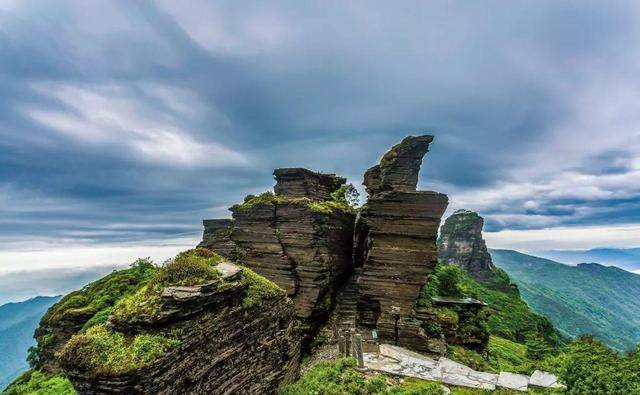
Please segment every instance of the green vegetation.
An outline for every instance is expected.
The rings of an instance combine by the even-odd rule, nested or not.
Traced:
[[[560,345],[560,341],[552,323],[547,318],[532,311],[529,307],[521,298],[517,290],[502,291],[506,287],[491,288],[485,284],[476,281],[464,273],[461,277],[461,286],[465,295],[478,299],[488,304],[487,309],[491,315],[488,322],[489,332],[493,335],[518,342],[523,343],[531,336],[540,336],[552,348],[556,348]]]
[[[304,374],[297,382],[285,387],[280,391],[279,395],[345,395],[349,394],[360,395],[443,395],[444,393],[440,384],[419,380],[405,380],[400,383],[395,382],[388,377],[380,374],[368,377],[354,369],[356,362],[353,358],[339,359],[334,362],[321,362]]]
[[[489,334],[521,343],[533,338],[538,339],[543,339],[548,349],[557,348],[560,342],[550,321],[544,317],[533,312],[520,297],[516,289],[509,286],[508,276],[496,271],[499,275],[489,284],[482,283],[473,279],[457,266],[441,264],[439,263],[421,291],[418,307],[431,308],[432,302],[431,298],[435,296],[472,297],[488,304],[487,310],[490,314],[487,322]],[[452,322],[455,308],[439,308],[433,310],[438,318],[446,322]],[[474,325],[479,325],[482,323],[477,320],[469,323],[466,328],[458,328],[461,332],[465,330],[472,330]],[[437,328],[432,328],[431,332],[438,333]]]
[[[50,323],[80,317],[86,318],[85,330],[106,320],[106,312],[122,297],[133,293],[155,273],[156,268],[149,259],[138,259],[132,264],[131,268],[114,272],[86,286],[81,290],[72,292],[63,298],[51,308],[47,312],[42,318],[41,325],[45,326]]]
[[[126,322],[139,315],[154,316],[160,313],[161,303],[160,295],[167,285],[177,285],[190,286],[218,279],[221,273],[214,266],[225,259],[220,256],[206,249],[198,248],[182,252],[163,266],[155,269],[153,275],[149,278],[148,282],[134,293],[125,296],[120,299],[110,312],[113,320],[117,322]]]
[[[243,268],[243,278],[241,281],[248,287],[242,304],[244,308],[251,308],[260,305],[265,300],[280,296],[286,295],[285,291],[274,283],[259,275],[247,268]]]
[[[359,193],[353,184],[349,183],[350,184],[343,184],[340,188],[335,191],[331,193],[332,200],[344,206],[355,207],[359,204]]]
[[[491,336],[489,341],[488,358],[485,358],[477,352],[458,346],[450,346],[448,357],[456,361],[466,365],[476,370],[497,373],[504,371],[525,374],[531,374],[534,370],[543,368],[545,362],[531,359],[528,356],[528,350],[526,345],[517,343],[512,341],[495,336]]]
[[[217,254],[203,248],[199,248],[182,252],[158,270],[152,280],[152,284],[190,286],[218,279],[221,273],[214,266],[225,259]]]
[[[640,349],[625,355],[620,355],[591,337],[582,337],[568,345],[564,353],[549,361],[549,367],[559,373],[559,377],[568,386],[568,395],[597,394],[640,394]]]
[[[613,348],[622,351],[634,350],[636,343],[640,342],[640,297],[640,276],[615,267],[607,267],[596,264],[581,264],[577,266],[570,266],[549,260],[508,250],[491,250],[494,263],[504,269],[518,285],[523,298],[534,310],[548,317],[565,337],[574,337],[584,334],[591,334]]]
[[[305,197],[299,198],[289,198],[285,196],[277,195],[270,191],[265,192],[259,195],[248,195],[242,204],[237,204],[232,206],[232,210],[243,210],[262,205],[272,206],[277,204],[282,205],[289,204],[303,206],[315,212],[322,213],[330,213],[336,211],[346,211],[351,212],[355,210],[355,206],[358,202],[358,192],[352,184],[346,184],[331,194],[332,200],[320,201],[310,199]]]
[[[88,329],[85,333],[76,334],[66,343],[58,358],[62,365],[80,369],[99,374],[120,374],[127,373],[146,366],[154,362],[167,352],[180,344],[179,340],[160,335],[148,334],[140,334],[128,337],[120,333],[108,329],[105,325],[101,324]]]
[[[2,393],[2,395],[75,395],[76,393],[70,381],[63,375],[49,374],[37,370],[33,370],[25,373],[8,386]]]

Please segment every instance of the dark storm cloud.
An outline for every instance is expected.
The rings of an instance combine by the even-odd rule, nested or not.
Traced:
[[[545,182],[551,185],[558,166],[591,176],[633,173],[638,151],[613,147],[600,156],[572,157],[557,154],[549,143],[560,128],[572,125],[578,92],[587,81],[636,54],[623,50],[636,42],[630,3],[572,2],[402,2],[398,4],[362,2],[273,2],[96,2],[21,2],[0,5],[0,219],[4,244],[32,237],[102,243],[162,238],[197,233],[202,217],[227,215],[226,206],[272,186],[271,170],[278,166],[301,166],[343,174],[359,185],[363,171],[406,134],[432,131],[437,137],[424,165],[421,184],[456,196],[499,188],[502,183]],[[542,226],[545,222],[526,221],[527,216],[553,218],[551,224],[582,224],[607,218],[622,222],[637,217],[637,208],[607,195],[558,197],[533,194],[486,205],[468,198],[470,208],[483,209],[490,230]],[[531,154],[549,150],[546,158]]]

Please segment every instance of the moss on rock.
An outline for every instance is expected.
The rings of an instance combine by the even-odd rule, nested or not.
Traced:
[[[128,373],[149,365],[159,359],[168,351],[180,345],[180,340],[168,337],[162,334],[140,334],[132,336],[126,336],[121,333],[110,330],[102,323],[91,328],[84,333],[74,335],[65,345],[58,357],[63,367],[67,366],[76,369],[81,369],[94,374],[119,374]]]

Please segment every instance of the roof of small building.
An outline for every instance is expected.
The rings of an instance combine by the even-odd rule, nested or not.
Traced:
[[[487,304],[483,302],[476,299],[466,297],[466,298],[451,297],[445,296],[436,296],[432,297],[432,301],[437,304],[453,304],[474,305],[487,306]]]

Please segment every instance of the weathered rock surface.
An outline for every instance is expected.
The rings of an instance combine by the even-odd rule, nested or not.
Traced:
[[[458,210],[445,220],[440,230],[440,236],[438,240],[438,258],[441,262],[458,266],[466,271],[475,278],[481,280],[486,280],[494,278],[493,265],[491,257],[487,249],[485,241],[482,236],[482,232],[484,221],[482,217],[473,211],[465,210]]]
[[[526,392],[528,389],[529,378],[524,375],[506,372],[500,372],[498,377],[497,386],[503,388],[511,390]]]
[[[429,135],[424,135],[415,137],[411,136],[407,137],[400,143],[391,148],[383,157],[379,165],[376,165],[367,170],[364,176],[364,184],[369,194],[374,195],[380,192],[393,190],[394,191],[413,192],[416,190],[419,173],[423,157],[427,153],[429,145],[433,140],[433,136]]]
[[[233,221],[230,219],[205,219],[203,222],[204,229],[202,242],[197,246],[199,247],[206,248],[216,252],[225,258],[233,260],[236,256],[235,244],[231,241],[230,236],[233,229]]]
[[[441,217],[447,207],[448,199],[446,195],[429,191],[415,191],[423,155],[427,152],[432,136],[406,137],[383,156],[381,163],[366,171],[364,182],[370,197],[357,218],[354,245],[354,264],[363,268],[358,283],[358,326],[376,329],[381,339],[418,350],[426,350],[428,338],[421,326],[421,321],[415,318],[414,310],[421,290],[437,262],[436,240]]]
[[[368,353],[364,355],[365,366],[370,369],[399,376],[408,377],[441,382],[449,385],[493,391],[499,387],[511,390],[526,392],[529,386],[543,389],[552,388],[566,388],[565,386],[557,382],[557,377],[553,374],[536,370],[530,377],[524,375],[504,372],[498,374],[476,371],[467,366],[444,357],[436,359],[430,358],[400,347],[382,344],[378,353]]]
[[[211,249],[222,254],[233,251],[233,257],[286,290],[289,296],[293,299],[298,317],[303,321],[305,333],[312,334],[327,316],[333,305],[336,291],[352,270],[352,250],[354,215],[351,211],[331,206],[320,206],[324,202],[330,201],[332,193],[345,183],[346,179],[330,174],[315,173],[305,169],[288,168],[274,170],[276,195],[270,199],[261,199],[249,196],[243,205],[236,205],[231,208],[233,219],[231,228],[224,240],[221,231],[215,243],[208,243]],[[205,227],[205,239],[206,243],[207,231]]]
[[[128,328],[134,327],[141,332],[179,333],[180,345],[150,365],[136,370],[129,374],[109,374],[92,372],[62,361],[65,371],[79,394],[274,394],[280,386],[293,380],[297,374],[300,349],[299,327],[296,319],[293,303],[282,293],[264,300],[258,305],[243,305],[245,287],[237,272],[225,280],[232,282],[224,286],[208,284],[191,287],[173,287],[165,290],[162,296],[165,301],[162,305],[163,314],[151,318],[143,325],[140,321]],[[182,309],[183,313],[175,314]]]
[[[302,168],[279,168],[274,171],[274,175],[277,182],[274,188],[275,194],[295,198],[309,198],[315,200],[327,200],[331,199],[331,193],[338,189],[341,185],[345,184],[346,179],[332,174],[327,174],[316,172]]]

